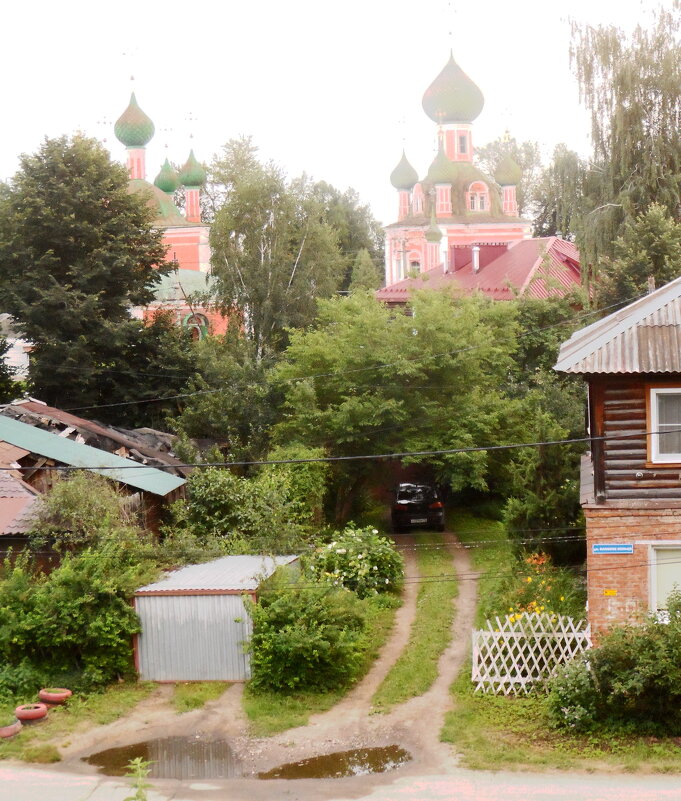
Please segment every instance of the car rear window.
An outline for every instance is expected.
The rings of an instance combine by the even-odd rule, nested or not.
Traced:
[[[434,491],[432,488],[419,486],[412,486],[408,487],[402,487],[398,489],[397,496],[397,501],[409,501],[418,502],[428,500],[434,497]]]

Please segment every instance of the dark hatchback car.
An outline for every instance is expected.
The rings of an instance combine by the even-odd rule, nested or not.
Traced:
[[[402,483],[397,488],[391,510],[391,517],[393,530],[397,531],[408,528],[425,527],[432,527],[439,531],[445,531],[444,505],[435,487],[425,484]]]

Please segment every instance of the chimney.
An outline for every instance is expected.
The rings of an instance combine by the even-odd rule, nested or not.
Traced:
[[[472,245],[472,264],[473,272],[477,274],[480,268],[479,260],[480,248],[476,245]]]

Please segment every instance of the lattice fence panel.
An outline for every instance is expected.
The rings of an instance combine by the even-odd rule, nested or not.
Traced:
[[[509,695],[525,694],[554,673],[557,667],[569,661],[591,646],[591,636],[590,625],[585,621],[575,621],[572,617],[532,613],[525,613],[517,620],[495,618],[495,622],[487,620],[487,629],[473,631],[472,646],[472,680],[477,691]]]

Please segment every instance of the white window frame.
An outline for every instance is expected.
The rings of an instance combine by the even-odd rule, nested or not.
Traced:
[[[659,426],[658,397],[662,395],[681,395],[681,386],[677,387],[650,387],[650,407],[649,422],[650,462],[658,464],[676,464],[681,463],[681,451],[677,453],[660,453],[659,448]],[[678,425],[681,427],[681,420]]]
[[[681,540],[660,540],[653,544],[649,543],[636,543],[638,544],[648,544],[649,600],[649,610],[653,613],[664,616],[666,610],[658,610],[657,585],[657,576],[658,554],[667,550],[676,550],[681,548]],[[667,622],[664,619],[660,622]]]

